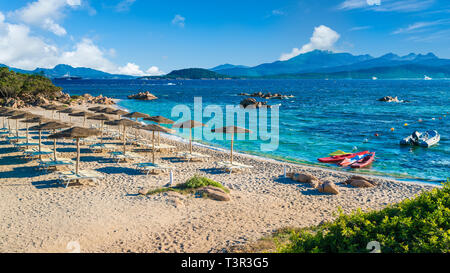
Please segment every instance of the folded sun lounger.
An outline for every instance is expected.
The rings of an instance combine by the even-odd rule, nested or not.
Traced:
[[[219,169],[222,169],[228,172],[238,171],[247,170],[253,168],[253,166],[241,164],[242,163],[232,162],[234,163],[228,162],[216,162],[217,165]]]
[[[133,165],[135,165],[137,170],[144,172],[147,176],[150,172],[160,171],[171,170],[176,168],[168,165],[155,163],[147,162],[149,163],[138,163]]]
[[[180,159],[188,161],[203,161],[209,159],[210,157],[209,155],[193,152],[194,153],[186,152],[181,152],[177,153],[177,155]]]
[[[60,183],[63,184],[65,183],[65,188],[67,188],[70,182],[85,180],[90,180],[95,182],[99,179],[103,178],[104,176],[100,173],[96,171],[92,170],[83,170],[76,174],[72,171],[66,172],[62,172],[59,174],[59,178],[58,178]]]

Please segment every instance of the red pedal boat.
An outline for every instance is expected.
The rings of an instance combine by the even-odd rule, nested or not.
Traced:
[[[374,160],[375,156],[375,152],[374,152],[367,154],[365,157],[352,164],[351,165],[352,168],[360,168],[365,167],[372,163]]]
[[[347,158],[351,158],[356,156],[359,155],[364,155],[369,153],[369,151],[363,151],[361,152],[341,155],[328,157],[323,158],[319,158],[318,161],[324,163],[337,163]]]

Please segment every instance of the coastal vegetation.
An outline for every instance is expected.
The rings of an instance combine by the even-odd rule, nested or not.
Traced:
[[[179,184],[173,187],[170,187],[160,188],[148,191],[148,195],[156,194],[171,191],[173,191],[181,193],[195,193],[196,190],[203,187],[207,187],[209,186],[218,188],[222,190],[227,193],[229,193],[229,190],[220,183],[213,180],[209,178],[200,176],[199,175],[195,175],[189,179],[184,183]]]
[[[51,80],[42,75],[38,74],[29,74],[17,73],[8,69],[7,67],[0,67],[0,100],[3,105],[7,100],[12,99],[32,100],[39,95],[51,99],[56,97],[61,94],[61,88],[54,86]]]
[[[390,205],[379,211],[363,212],[359,210],[349,215],[345,215],[341,212],[336,220],[313,227],[299,229],[295,228],[287,228],[279,230],[270,237],[266,237],[247,247],[244,251],[261,252],[304,253],[366,253],[371,251],[368,247],[368,243],[374,241],[379,243],[381,253],[450,253],[450,182],[446,182],[442,188],[436,188],[429,192],[425,192],[412,199],[407,199],[395,205]]]
[[[223,75],[207,69],[197,68],[186,68],[188,69],[174,70],[168,74],[163,76],[154,76],[142,77],[138,79],[219,79],[230,78],[229,76]]]

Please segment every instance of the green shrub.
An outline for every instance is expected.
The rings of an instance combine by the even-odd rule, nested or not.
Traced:
[[[310,228],[290,231],[290,238],[288,242],[278,246],[277,252],[293,253],[314,252],[370,252],[365,248],[370,241],[379,241],[382,253],[450,253],[450,183],[446,182],[441,188],[436,188],[429,192],[425,192],[413,199],[407,199],[395,205],[391,205],[382,210],[364,213],[360,210],[350,215],[344,215],[341,211],[339,216],[335,221]]]
[[[182,193],[190,193],[194,191],[196,189],[201,187],[210,186],[217,187],[223,190],[228,193],[230,189],[228,189],[221,184],[220,183],[208,178],[196,175],[194,176],[184,183],[177,185],[174,187],[160,188],[153,190],[152,190],[147,193],[148,195],[161,193],[169,191],[176,191]]]
[[[207,186],[211,186],[220,188],[227,192],[229,192],[229,190],[222,185],[220,183],[206,177],[203,177],[195,175],[195,176],[191,178],[187,181],[184,183],[177,186],[177,187],[182,189],[184,188],[189,189],[193,189]]]

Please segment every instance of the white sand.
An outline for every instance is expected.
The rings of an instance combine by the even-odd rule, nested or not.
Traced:
[[[368,189],[359,189],[339,184],[352,174],[343,172],[299,165],[289,164],[236,154],[235,161],[256,167],[250,172],[232,175],[216,171],[214,162],[227,160],[229,155],[224,152],[195,147],[195,151],[209,154],[213,156],[208,162],[196,163],[171,162],[167,154],[157,161],[175,166],[174,178],[176,183],[182,183],[195,174],[206,176],[220,182],[231,189],[231,202],[221,202],[188,195],[164,194],[145,196],[137,194],[140,188],[150,189],[164,186],[169,180],[168,174],[146,176],[136,171],[131,163],[112,163],[106,154],[93,154],[83,147],[81,169],[93,169],[106,174],[106,178],[93,185],[70,186],[66,189],[55,184],[56,174],[39,172],[35,168],[37,161],[21,161],[12,156],[19,154],[1,139],[0,147],[0,252],[68,252],[67,244],[72,241],[79,242],[82,252],[219,252],[226,248],[257,240],[279,228],[290,226],[303,227],[317,224],[324,220],[332,220],[339,206],[347,213],[359,208],[366,209],[377,209],[413,196],[425,190],[430,190],[434,186],[411,183],[406,183],[380,178],[373,178],[381,185]],[[314,175],[323,181],[333,181],[337,183],[341,194],[335,196],[322,194],[305,184],[297,183],[281,177],[284,165],[289,166],[292,171],[307,172]],[[72,141],[65,141],[64,149],[72,152],[64,152],[62,157],[75,158],[75,149]],[[189,149],[186,144],[164,138],[164,143],[175,145],[181,150]],[[35,113],[43,113],[38,109],[28,109]],[[151,161],[151,154],[142,153]],[[71,119],[80,123],[81,118]],[[46,117],[52,116],[47,110]],[[64,113],[63,120],[68,120]]]

